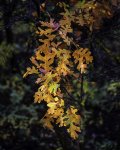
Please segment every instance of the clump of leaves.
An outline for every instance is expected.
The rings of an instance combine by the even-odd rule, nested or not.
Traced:
[[[55,5],[63,12],[58,15],[60,19],[56,22],[56,20],[52,18],[47,11],[48,17],[47,21],[40,21],[40,25],[36,33],[39,37],[40,46],[37,49],[34,56],[33,55],[30,60],[34,66],[27,68],[27,72],[23,75],[25,77],[30,74],[36,74],[38,78],[37,78],[36,82],[39,86],[38,90],[34,96],[34,101],[40,103],[43,101],[47,103],[48,109],[45,115],[42,120],[43,125],[49,129],[53,129],[53,124],[55,123],[62,127],[62,126],[66,127],[68,132],[72,138],[76,139],[78,136],[78,132],[80,132],[80,115],[78,110],[74,103],[69,96],[68,91],[68,86],[71,79],[78,80],[83,74],[87,72],[88,66],[93,61],[93,57],[89,49],[81,46],[77,43],[73,37],[74,31],[74,23],[79,29],[83,29],[81,28],[86,27],[91,31],[99,27],[101,23],[101,18],[108,17],[112,14],[107,6],[103,7],[99,3],[91,1],[87,2],[84,1],[74,7],[74,8],[70,9],[69,5],[60,2]]]

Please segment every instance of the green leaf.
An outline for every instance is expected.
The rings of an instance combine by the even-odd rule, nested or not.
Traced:
[[[50,84],[48,89],[50,93],[56,94],[57,90],[60,86],[60,85],[55,82],[54,82]]]

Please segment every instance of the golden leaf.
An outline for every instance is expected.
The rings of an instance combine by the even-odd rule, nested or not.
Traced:
[[[36,32],[36,33],[42,36],[43,35],[47,36],[48,38],[48,35],[52,33],[54,31],[51,29],[45,29],[47,30],[39,29],[41,30]]]
[[[41,91],[39,91],[35,93],[34,98],[34,102],[37,103],[37,102],[40,103],[43,99],[43,97]]]
[[[50,71],[52,67],[50,66],[53,64],[55,55],[55,52],[51,51],[45,52],[41,52],[37,51],[36,54],[36,59],[40,61],[41,61],[41,62],[40,66],[47,72],[49,72]]]
[[[67,113],[64,117],[64,126],[67,126],[68,129],[67,130],[70,134],[72,138],[76,139],[78,136],[78,132],[80,132],[80,115],[75,114],[77,113],[77,109],[76,109],[72,106],[67,110],[66,114]]]
[[[86,49],[80,48],[82,49],[76,50],[74,51],[73,56],[75,60],[76,65],[78,62],[77,68],[80,72],[81,70],[81,73],[85,73],[86,72],[87,64],[91,63],[93,61],[93,57],[91,55],[91,51],[90,53],[89,49],[85,48]]]
[[[64,110],[61,108],[59,108],[59,110],[58,108],[54,114],[54,117],[57,118],[56,123],[57,124],[59,124],[59,128],[60,127],[64,126],[64,119],[63,114],[64,116]]]
[[[68,75],[66,74],[71,74],[72,72],[69,67],[73,66],[72,65],[70,61],[69,60],[71,57],[70,52],[68,50],[64,49],[58,49],[52,48],[53,51],[56,51],[56,55],[58,59],[58,65],[56,69],[56,70],[58,73],[63,75],[64,76]]]
[[[50,93],[44,93],[43,97],[44,101],[46,101],[48,103],[52,102],[54,98],[53,97]]]
[[[49,107],[49,108],[47,112],[49,113],[47,114],[52,114],[56,111],[54,110],[57,109],[57,105],[56,107],[57,103],[55,102],[51,102],[46,105]]]
[[[27,72],[23,75],[23,79],[24,78],[29,75],[32,74],[39,74],[38,70],[33,66],[31,67],[33,68],[28,67],[27,70]]]

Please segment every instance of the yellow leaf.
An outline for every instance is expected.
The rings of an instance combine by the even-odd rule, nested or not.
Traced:
[[[92,63],[93,59],[92,55],[91,57],[91,51],[90,53],[89,49],[85,48],[86,49],[80,48],[82,49],[76,50],[74,51],[73,56],[75,60],[76,65],[78,62],[77,68],[80,72],[81,70],[81,73],[85,73],[86,72],[87,64]]]
[[[56,124],[59,124],[60,127],[64,126],[64,116],[63,118],[64,110],[61,108],[57,109],[54,115],[56,119],[57,117]]]
[[[39,73],[37,69],[33,66],[31,67],[33,68],[28,67],[27,70],[27,72],[23,75],[23,79],[24,78],[30,74],[38,74]]]
[[[78,132],[80,132],[80,127],[75,126],[77,125],[71,124],[73,125],[70,125],[69,129],[66,130],[70,133],[70,134],[73,139],[79,138],[78,137],[77,131]]]
[[[66,111],[66,115],[64,117],[64,127],[65,125],[68,129],[67,130],[70,134],[72,138],[76,139],[78,136],[78,132],[80,132],[80,115],[78,115],[76,114],[78,110],[76,109],[72,106]]]
[[[56,105],[58,104],[55,102],[51,102],[46,105],[49,107],[49,108],[47,112],[49,113],[47,114],[53,114],[54,113],[56,108],[58,107]]]
[[[47,72],[43,78],[44,84],[46,86],[48,86],[48,84],[53,82],[55,79],[57,83],[58,82],[60,81],[60,78],[57,73],[48,72],[48,74]]]
[[[63,75],[64,76],[68,75],[66,74],[70,74],[73,72],[68,68],[72,66],[71,62],[69,60],[71,57],[70,52],[68,50],[64,49],[58,49],[52,48],[53,51],[56,51],[56,55],[59,61],[58,60],[58,65],[56,69],[56,70],[58,73]]]
[[[53,64],[55,55],[55,52],[51,51],[43,52],[37,51],[36,54],[36,59],[40,61],[41,61],[41,65],[40,66],[47,72],[49,72],[52,68],[51,64],[52,65]]]
[[[53,30],[51,29],[45,29],[47,30],[40,29],[40,31],[39,32],[35,32],[40,35],[44,35],[47,36],[53,32]]]
[[[42,93],[39,91],[35,93],[34,98],[34,102],[37,103],[37,102],[40,103],[43,99]]]
[[[44,93],[43,96],[44,101],[46,101],[48,103],[52,102],[54,98],[53,97],[52,95],[47,92],[48,93]]]
[[[82,63],[82,62],[78,64],[77,69],[80,70],[81,68],[81,73],[86,73],[87,65]]]

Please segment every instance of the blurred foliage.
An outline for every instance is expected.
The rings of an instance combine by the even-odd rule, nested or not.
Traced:
[[[14,50],[14,46],[11,45],[4,42],[2,42],[0,46],[0,66],[4,66],[4,68],[7,64],[7,60],[9,60],[11,58],[13,50]]]
[[[36,150],[40,149],[49,150],[62,150],[60,139],[56,133],[43,128],[41,125],[40,120],[43,116],[45,108],[44,104],[33,104],[33,93],[37,90],[33,83],[33,78],[23,79],[22,76],[25,71],[25,67],[29,65],[29,58],[33,53],[36,43],[34,33],[34,27],[33,22],[37,22],[29,14],[28,10],[28,5],[26,0],[20,1],[14,9],[13,18],[21,18],[16,21],[12,22],[11,28],[13,41],[14,42],[8,43],[7,38],[6,29],[4,26],[4,17],[0,22],[0,92],[0,150]],[[120,15],[116,16],[112,20],[108,21],[105,25],[106,28],[94,34],[91,39],[92,43],[90,46],[93,52],[94,56],[94,68],[90,68],[90,72],[84,77],[83,84],[83,95],[82,102],[80,97],[81,95],[80,91],[81,85],[79,82],[71,81],[73,84],[76,91],[72,95],[81,108],[82,122],[82,131],[79,138],[80,146],[81,150],[120,150],[120,143],[119,145],[120,138],[120,93],[119,95],[120,87],[120,82],[119,78],[120,70],[120,60],[119,56],[120,38],[119,34],[120,32],[119,26],[120,20]],[[0,5],[0,14],[3,14],[2,5]],[[28,18],[24,18],[24,14],[27,14]],[[33,9],[35,9],[35,5],[32,2]],[[76,150],[75,148],[71,150]]]

